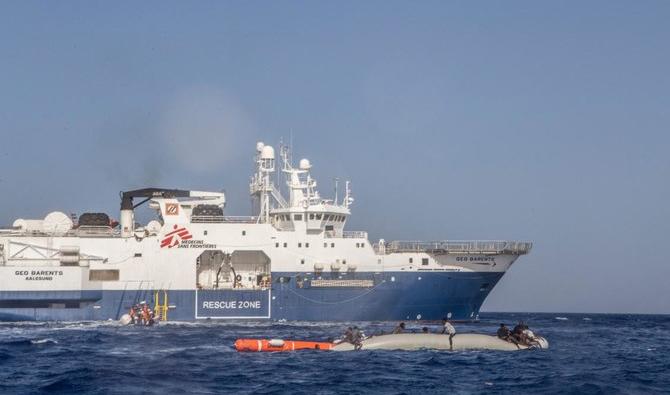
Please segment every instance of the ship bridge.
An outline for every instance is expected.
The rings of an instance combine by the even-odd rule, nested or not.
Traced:
[[[275,171],[275,152],[273,147],[257,142],[256,171],[250,182],[250,194],[256,203],[255,207],[258,213],[258,222],[271,224],[280,231],[304,231],[308,233],[324,233],[329,237],[342,236],[347,218],[351,214],[350,207],[353,201],[349,182],[345,182],[345,192],[341,202],[337,195],[337,180],[335,190],[335,197],[331,199],[323,199],[317,189],[317,183],[310,173],[312,166],[311,162],[305,158],[301,159],[297,167],[292,164],[288,147],[282,145],[280,152],[282,165],[281,170],[286,180],[285,186],[288,191],[288,198],[284,198],[280,190],[272,180],[272,175]]]

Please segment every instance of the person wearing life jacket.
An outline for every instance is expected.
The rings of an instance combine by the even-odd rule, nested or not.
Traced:
[[[395,334],[401,334],[405,332],[405,323],[403,322],[401,322],[393,331],[392,333]]]
[[[150,314],[148,306],[145,304],[143,304],[141,313],[142,315],[142,324],[145,325],[149,325],[150,319]]]
[[[443,327],[442,334],[448,334],[449,336],[450,350],[453,350],[453,337],[455,336],[456,332],[455,328],[454,327],[449,321],[446,317],[442,319],[443,323]]]

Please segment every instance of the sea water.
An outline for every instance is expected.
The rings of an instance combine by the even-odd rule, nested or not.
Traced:
[[[347,352],[305,351],[286,353],[237,353],[232,345],[237,338],[274,338],[323,340],[340,336],[348,325],[358,325],[368,334],[390,331],[396,323],[386,322],[328,323],[298,322],[235,322],[205,321],[194,323],[166,323],[153,327],[122,327],[113,322],[15,323],[0,323],[0,393],[82,393],[105,394],[150,393],[160,394],[261,393],[335,394],[340,393],[593,393],[670,393],[670,316],[634,315],[483,313],[478,323],[456,323],[457,332],[494,333],[501,321],[511,327],[519,320],[525,321],[536,334],[547,337],[551,349],[513,352],[491,351],[448,352],[431,350],[411,351],[369,351]],[[407,321],[408,331],[418,331],[427,325],[431,331],[440,331],[439,322],[429,323]]]

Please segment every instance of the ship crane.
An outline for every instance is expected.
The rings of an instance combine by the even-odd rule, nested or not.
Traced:
[[[151,200],[157,198],[194,198],[194,201],[198,201],[207,200],[212,203],[221,205],[225,204],[225,198],[223,193],[215,192],[197,191],[174,189],[152,188],[141,189],[121,192],[121,204],[120,219],[121,233],[122,237],[132,237],[134,233],[134,209]],[[134,205],[134,198],[144,198],[138,203]]]

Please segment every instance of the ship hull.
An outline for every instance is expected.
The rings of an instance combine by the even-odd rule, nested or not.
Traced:
[[[120,290],[58,291],[0,291],[0,321],[62,321],[117,320],[136,303],[145,302],[154,307],[158,305],[168,306],[167,321],[224,320],[229,319],[310,321],[363,321],[438,320],[447,316],[454,320],[475,320],[486,297],[502,276],[504,272],[406,272],[356,273],[350,283],[339,281],[335,278],[317,283],[314,279],[304,278],[302,273],[280,272],[272,274],[273,284],[266,290],[158,290],[139,287]]]

